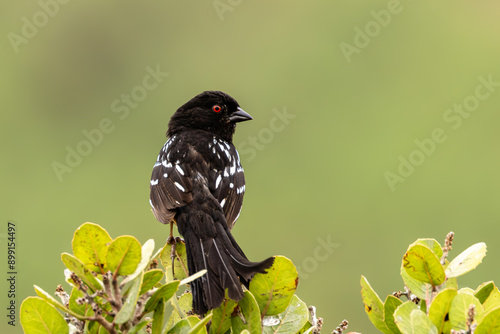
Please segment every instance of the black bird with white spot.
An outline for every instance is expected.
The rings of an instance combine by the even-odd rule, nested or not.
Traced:
[[[193,306],[194,312],[201,315],[221,304],[224,298],[226,288],[230,298],[237,301],[243,297],[242,282],[248,289],[249,281],[255,273],[264,273],[272,264],[275,258],[271,257],[261,262],[250,262],[236,242],[230,231],[238,218],[241,210],[245,187],[244,173],[239,156],[232,142],[237,122],[252,120],[251,116],[243,110],[233,98],[221,91],[206,91],[196,96],[178,109],[170,119],[167,134],[168,139],[159,154],[153,169],[150,184],[150,203],[156,219],[162,223],[171,225],[171,234],[169,240],[172,240],[172,224],[177,223],[179,232],[185,239],[189,273],[193,274],[206,268],[206,274],[192,282]]]

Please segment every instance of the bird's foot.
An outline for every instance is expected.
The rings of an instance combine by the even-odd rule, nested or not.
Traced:
[[[175,278],[175,275],[174,262],[177,256],[176,249],[176,247],[177,243],[182,241],[183,240],[179,237],[173,237],[172,235],[167,238],[167,244],[171,245],[171,251],[170,255],[172,262],[172,273]]]
[[[170,245],[174,244],[174,246],[176,242],[176,238],[172,235],[171,235],[167,238],[166,243]]]

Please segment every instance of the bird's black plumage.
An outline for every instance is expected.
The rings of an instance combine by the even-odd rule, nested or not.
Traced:
[[[167,134],[168,139],[159,154],[153,169],[150,185],[150,202],[155,218],[165,224],[176,222],[180,234],[185,238],[189,273],[193,274],[207,268],[207,274],[192,282],[193,306],[195,313],[202,314],[220,305],[224,298],[226,288],[231,299],[240,300],[243,296],[242,283],[248,287],[249,281],[256,272],[264,273],[272,264],[275,258],[271,257],[261,262],[250,262],[236,242],[230,231],[239,215],[245,190],[245,179],[239,156],[232,142],[237,122],[253,119],[250,115],[243,111],[232,97],[220,91],[206,91],[196,96],[178,109],[170,119]]]

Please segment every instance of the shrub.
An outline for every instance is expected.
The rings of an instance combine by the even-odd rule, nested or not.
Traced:
[[[320,333],[322,320],[316,317],[314,306],[309,308],[295,294],[298,282],[297,270],[290,260],[282,256],[277,256],[272,267],[268,269],[266,274],[256,274],[251,281],[249,291],[245,291],[243,299],[238,302],[226,298],[220,307],[211,311],[202,320],[191,312],[192,296],[189,291],[182,292],[193,280],[203,275],[205,270],[188,277],[185,244],[179,238],[176,245],[174,261],[170,259],[171,245],[166,245],[155,252],[155,245],[152,239],[141,245],[137,239],[131,236],[122,236],[112,239],[106,230],[96,224],[85,223],[76,230],[72,242],[73,254],[63,253],[61,258],[66,267],[65,273],[66,281],[71,287],[69,295],[60,284],[56,290],[56,298],[35,285],[35,291],[38,297],[29,297],[21,304],[21,322],[25,333],[87,333],[91,334],[110,333],[151,333],[155,334],[170,333],[287,333]],[[167,305],[172,305],[174,310],[168,311]],[[160,262],[164,269],[158,269]]]
[[[401,274],[405,287],[405,291],[400,291],[388,296],[383,302],[372,288],[365,277],[361,277],[361,293],[366,312],[373,325],[380,331],[387,334],[393,334],[427,333],[431,334],[446,333],[472,333],[476,334],[495,333],[500,333],[500,292],[493,282],[487,282],[482,284],[474,290],[469,287],[458,289],[457,278],[474,269],[479,265],[486,254],[486,246],[483,242],[473,245],[449,262],[447,257],[452,245],[453,233],[447,235],[444,248],[434,239],[419,239],[410,245],[403,257],[401,268]],[[405,296],[407,301],[403,302],[400,298]]]

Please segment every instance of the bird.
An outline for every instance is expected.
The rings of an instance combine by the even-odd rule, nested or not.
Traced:
[[[233,137],[237,123],[252,120],[251,116],[241,108],[236,100],[227,94],[220,91],[205,91],[197,95],[177,109],[170,119],[166,135],[168,139],[160,151],[153,168],[150,183],[150,205],[156,219],[163,224],[170,224],[170,236],[168,240],[172,240],[172,228],[175,223],[185,242],[188,268],[190,276],[206,268],[206,274],[191,282],[193,312],[201,316],[220,306],[226,295],[232,300],[239,301],[244,295],[242,284],[248,289],[251,278],[257,273],[264,273],[273,265],[274,257],[270,257],[260,262],[250,262],[231,233],[233,227],[240,214],[245,190],[244,172],[239,155],[233,143]]]

